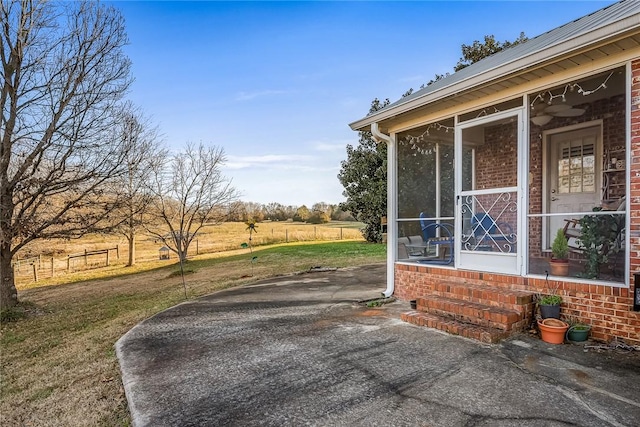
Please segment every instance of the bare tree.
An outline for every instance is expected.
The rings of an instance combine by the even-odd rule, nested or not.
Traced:
[[[105,197],[103,184],[119,171],[123,148],[111,131],[114,118],[112,112],[130,84],[130,62],[121,49],[127,42],[123,17],[114,9],[95,2],[49,2],[33,0],[15,1],[3,0],[0,4],[1,117],[0,130],[0,309],[11,307],[18,303],[11,262],[16,253],[29,242],[40,238],[73,237],[99,229],[113,207],[114,197]]]
[[[114,186],[111,192],[119,195],[122,202],[112,216],[115,227],[128,241],[128,266],[135,266],[135,240],[138,233],[143,227],[153,196],[149,188],[149,180],[157,166],[161,164],[167,156],[167,151],[162,147],[158,129],[138,110],[131,104],[127,102],[120,113],[117,128],[124,150],[123,166],[125,167],[123,173],[111,181]]]
[[[224,222],[229,211],[228,206],[237,200],[237,195],[229,180],[222,175],[221,168],[225,161],[224,150],[216,146],[206,147],[201,144],[197,147],[189,144],[184,152],[177,153],[154,171],[152,186],[154,197],[153,206],[150,211],[156,219],[148,222],[147,231],[158,238],[178,256],[181,262],[186,260],[189,246],[205,224]],[[162,224],[157,228],[156,224]]]

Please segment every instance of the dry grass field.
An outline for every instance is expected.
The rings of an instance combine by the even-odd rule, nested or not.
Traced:
[[[20,261],[15,264],[16,283],[20,286],[38,286],[65,283],[69,280],[77,280],[78,272],[85,271],[84,278],[103,277],[104,271],[97,272],[98,276],[86,272],[98,269],[103,270],[106,265],[106,254],[83,257],[72,257],[90,251],[118,248],[118,258],[115,249],[109,252],[109,270],[118,270],[127,263],[128,255],[128,244],[124,236],[116,234],[89,235],[78,240],[36,241],[19,254]],[[257,233],[252,234],[252,246],[256,247],[278,243],[289,242],[346,240],[363,240],[359,230],[364,224],[357,222],[335,222],[319,225],[291,222],[262,222],[257,225]],[[191,256],[240,250],[242,243],[249,243],[249,235],[246,224],[239,222],[232,222],[204,227],[188,250]],[[136,249],[136,260],[137,264],[155,263],[159,260],[159,250],[163,244],[149,236],[141,235],[137,238]],[[38,284],[34,281],[33,261],[40,267],[37,272]],[[175,253],[170,253],[170,262],[176,258]],[[131,270],[139,271],[139,266]]]
[[[113,344],[134,325],[160,311],[186,300],[175,258],[169,261],[151,260],[158,247],[151,242],[146,249],[149,261],[132,268],[116,265],[95,270],[65,274],[54,280],[19,285],[19,296],[27,312],[26,318],[2,324],[0,330],[0,426],[130,426],[130,421]],[[187,299],[192,299],[225,288],[245,284],[266,277],[306,270],[315,266],[340,267],[385,262],[385,246],[345,240],[346,241],[293,243],[257,246],[251,255],[248,249],[194,255],[186,265]],[[244,241],[242,227],[238,224],[237,237],[225,239],[213,228],[209,233],[213,241],[226,241],[227,246],[235,248]],[[270,227],[262,224],[258,228],[258,238],[269,234]],[[257,262],[251,262],[252,256],[257,256]],[[105,245],[114,243],[105,239]],[[79,246],[69,249],[77,252]],[[104,244],[95,241],[87,244]]]

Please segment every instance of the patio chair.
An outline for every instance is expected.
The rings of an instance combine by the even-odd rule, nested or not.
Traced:
[[[445,223],[437,223],[436,220],[428,219],[428,216],[424,212],[420,212],[420,223],[424,241],[428,247],[432,246],[437,249],[442,247],[443,254],[442,258],[434,258],[421,261],[422,262],[444,264],[450,264],[453,262],[454,254],[454,231],[452,225]]]
[[[471,223],[475,240],[475,250],[490,250],[494,247],[498,248],[500,252],[511,252],[515,251],[515,244],[517,240],[517,236],[513,231],[511,226],[505,222],[497,222],[488,212],[474,214],[471,220]]]

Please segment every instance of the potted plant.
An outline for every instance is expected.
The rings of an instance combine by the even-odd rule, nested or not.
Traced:
[[[550,261],[550,265],[551,275],[558,276],[568,276],[569,262],[568,258],[569,254],[569,249],[568,242],[564,234],[563,229],[558,229],[551,248],[552,252],[552,257]]]
[[[569,323],[570,325],[567,331],[567,340],[573,342],[579,342],[586,341],[590,330],[591,326],[574,319],[570,319]]]
[[[560,319],[560,305],[562,301],[562,297],[558,294],[552,293],[553,294],[542,295],[538,295],[537,299],[538,305],[540,309],[540,314],[543,319],[550,318]]]
[[[624,215],[586,215],[579,220],[581,231],[581,235],[578,242],[584,253],[585,261],[584,271],[581,275],[587,278],[594,279],[599,278],[602,268],[606,266],[611,267],[610,263],[615,264],[618,252],[621,250],[621,245],[617,243],[621,233],[624,228]],[[594,207],[593,211],[597,212],[602,209]]]
[[[548,343],[555,344],[562,344],[565,338],[565,334],[569,328],[568,324],[558,319],[546,319],[538,321],[538,325],[540,332],[542,340]]]

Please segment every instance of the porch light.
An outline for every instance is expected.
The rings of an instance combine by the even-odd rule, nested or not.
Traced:
[[[553,117],[553,116],[545,114],[542,114],[531,117],[531,121],[534,125],[538,126],[542,126],[545,125],[550,122]]]

